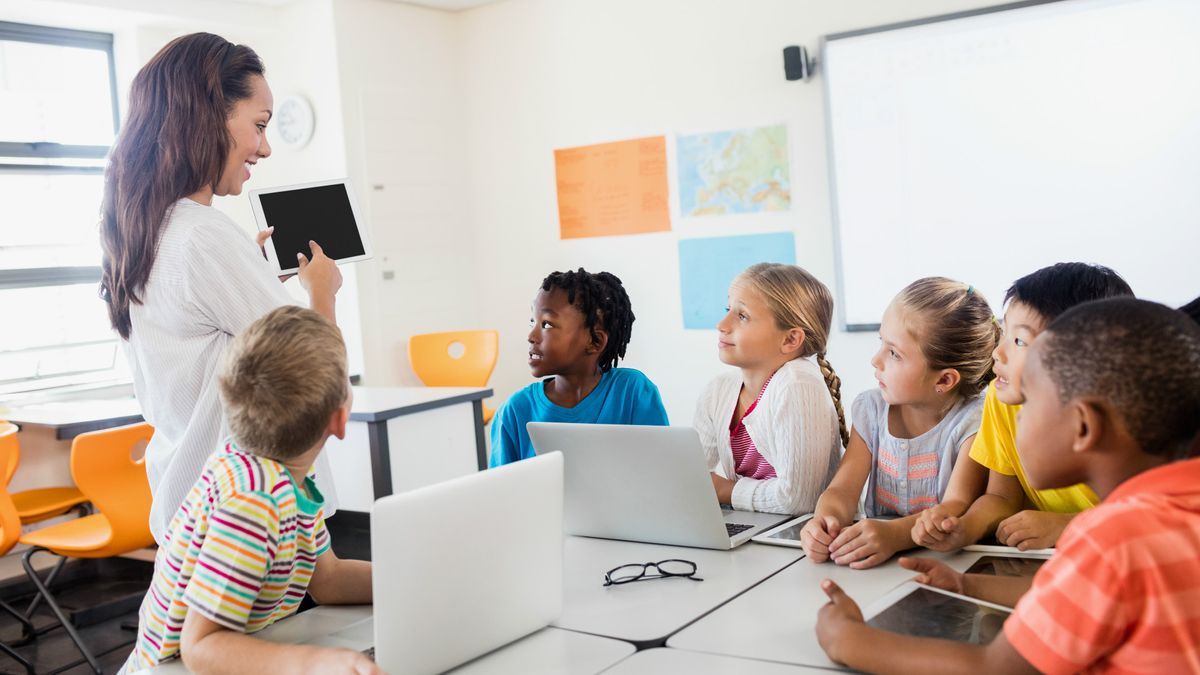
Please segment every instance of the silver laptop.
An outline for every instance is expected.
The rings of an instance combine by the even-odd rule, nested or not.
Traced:
[[[371,512],[371,545],[373,565],[373,617],[310,644],[364,649],[374,644],[374,659],[383,671],[394,673],[437,673],[450,669],[545,627],[560,616],[563,599],[563,457],[552,456],[535,458],[377,500]]]
[[[731,549],[792,516],[736,511],[720,508],[697,432],[689,427],[550,423],[530,422],[526,426],[537,455],[546,456],[561,452],[565,458],[565,529],[567,534],[714,549]]]

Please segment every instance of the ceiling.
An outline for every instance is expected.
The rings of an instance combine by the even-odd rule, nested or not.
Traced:
[[[470,9],[494,3],[501,0],[392,0],[392,1],[446,11],[453,12]],[[237,0],[245,3],[277,7],[289,4],[294,0]]]

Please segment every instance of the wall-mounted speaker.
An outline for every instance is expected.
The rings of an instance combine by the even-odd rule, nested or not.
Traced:
[[[812,75],[813,62],[809,58],[807,51],[803,46],[788,46],[783,49],[785,76],[788,81],[803,80],[809,79]]]

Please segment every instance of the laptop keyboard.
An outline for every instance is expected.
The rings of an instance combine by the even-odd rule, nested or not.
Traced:
[[[726,522],[725,525],[728,536],[732,537],[746,530],[753,528],[755,526],[748,524],[730,523]]]

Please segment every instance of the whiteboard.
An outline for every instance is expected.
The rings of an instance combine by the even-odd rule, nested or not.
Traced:
[[[1123,276],[1140,296],[1177,307],[1200,294],[1200,6],[1196,0],[1064,0],[1050,3],[1028,3],[825,37],[821,67],[825,83],[840,317],[847,329],[875,329],[889,300],[903,287],[919,277],[938,275],[961,280],[983,291],[998,314],[1004,292],[1015,279],[1059,260],[1107,264]]]

